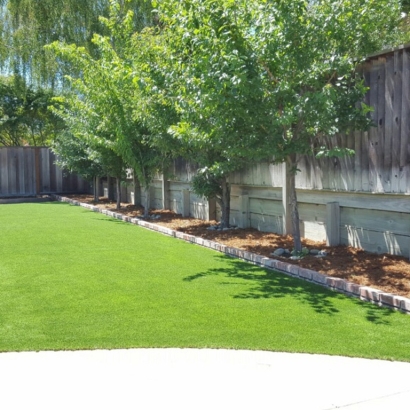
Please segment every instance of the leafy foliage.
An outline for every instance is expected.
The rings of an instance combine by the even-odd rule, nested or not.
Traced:
[[[229,184],[227,180],[229,173],[265,156],[269,138],[259,138],[258,108],[264,96],[253,51],[247,42],[244,29],[247,25],[248,16],[245,2],[217,1],[195,1],[185,2],[167,1],[159,3],[160,17],[166,28],[164,36],[170,57],[165,70],[169,98],[173,100],[179,114],[179,121],[170,127],[170,132],[183,148],[182,154],[198,163],[201,169],[198,175],[194,178],[193,187],[196,193],[208,197],[216,197],[222,209],[222,226],[229,226]]]
[[[111,159],[116,158],[123,163],[117,170],[121,175],[109,172],[119,180],[125,166],[132,168],[142,186],[147,189],[157,171],[161,169],[167,158],[153,143],[154,136],[144,115],[144,97],[139,84],[139,66],[134,64],[132,59],[136,44],[131,41],[133,32],[133,13],[129,11],[124,14],[118,2],[112,2],[110,18],[102,20],[111,36],[103,36],[95,34],[92,41],[98,51],[98,57],[94,57],[85,48],[58,42],[48,48],[73,68],[73,72],[78,72],[82,75],[66,77],[72,88],[72,92],[59,99],[61,106],[54,111],[64,119],[71,135],[83,141],[87,148],[102,154],[102,158],[107,158],[107,150],[112,152]]]
[[[382,0],[300,1],[296,2],[192,0],[188,2],[169,0],[157,3],[168,34],[168,45],[172,51],[168,70],[170,89],[180,111],[181,121],[171,128],[172,134],[181,140],[196,161],[213,175],[225,175],[260,157],[273,158],[277,162],[287,162],[290,170],[292,214],[296,250],[301,250],[294,171],[297,167],[297,154],[313,153],[318,138],[369,126],[368,109],[364,104],[358,104],[367,90],[357,68],[367,55],[399,40],[400,5],[398,1]],[[332,154],[322,149],[321,155],[342,154],[342,149],[336,149]]]
[[[62,41],[84,47],[93,56],[98,56],[98,49],[92,41],[94,33],[104,35],[108,33],[107,28],[100,20],[100,16],[109,17],[110,0],[1,0],[0,5],[0,55],[4,69],[18,73],[36,83],[57,86],[61,86],[62,76],[67,68],[62,61],[56,61],[43,47],[55,41]],[[133,10],[133,27],[137,29],[147,25],[153,24],[150,1],[142,0],[123,0],[117,3],[120,10]]]
[[[22,78],[18,76],[12,76],[8,77],[0,77],[0,146],[39,145],[47,145],[63,127],[62,122],[48,110],[52,103],[52,99],[53,95],[50,91],[42,89],[34,89],[27,86]]]

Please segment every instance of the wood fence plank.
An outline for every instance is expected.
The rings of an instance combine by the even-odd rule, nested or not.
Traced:
[[[56,159],[57,159],[55,155],[51,150],[50,153],[50,166],[55,176],[56,192],[72,192],[74,191],[72,186],[71,183],[72,177],[75,175],[66,174],[68,173],[63,173],[63,171],[56,163]]]
[[[19,166],[18,181],[18,191],[19,195],[25,195],[26,190],[25,189],[25,156],[24,154],[25,150],[24,150],[19,149],[17,153],[17,157]]]
[[[299,188],[306,188],[307,182],[307,173],[306,160],[306,156],[304,155],[298,155],[297,160],[297,167],[300,171],[296,173],[296,187]]]
[[[393,106],[393,116],[392,143],[392,167],[391,172],[392,192],[400,192],[399,184],[400,180],[400,141],[401,131],[402,99],[402,81],[403,59],[403,55],[401,50],[394,52],[394,83]]]
[[[401,117],[400,140],[400,157],[399,172],[400,174],[399,191],[403,193],[410,192],[410,55],[407,50],[403,50],[403,60],[402,83],[402,98]]]
[[[328,189],[332,190],[336,190],[337,188],[337,175],[335,172],[335,157],[328,157],[327,159],[326,168],[328,176]],[[333,149],[335,146],[333,139],[334,138],[327,138],[329,149]]]
[[[361,143],[361,181],[362,191],[367,192],[371,191],[370,186],[370,179],[369,174],[370,176],[369,161],[369,132],[365,130],[362,134]]]
[[[344,186],[343,181],[342,172],[346,170],[342,168],[343,161],[343,157],[341,158],[337,157],[335,158],[334,159],[334,168],[336,183],[336,190],[346,190],[347,187]],[[338,134],[333,137],[335,146],[336,147],[340,148],[345,147],[345,142],[342,136],[343,135]]]
[[[24,186],[23,190],[25,195],[35,195],[35,169],[34,156],[34,152],[32,148],[27,148],[22,151],[24,158]]]
[[[363,131],[361,137],[361,155],[360,159],[361,169],[361,191],[369,192],[369,152],[368,131]],[[364,80],[366,85],[370,86],[371,75],[372,65],[368,64],[364,72]],[[370,107],[370,88],[365,96],[365,103]],[[373,117],[373,113],[371,113],[372,119]]]
[[[9,193],[8,172],[9,168],[8,159],[8,150],[6,149],[1,149],[0,152],[0,192],[3,196],[7,196]]]
[[[319,166],[322,171],[321,177],[322,183],[322,189],[330,189],[330,181],[329,183],[330,178],[329,173],[330,159],[327,157],[321,157],[318,161]],[[323,141],[320,142],[319,147],[324,146],[325,148],[329,148],[328,139],[329,138],[323,138]]]
[[[371,127],[369,131],[369,137],[368,141],[367,152],[369,159],[369,190],[373,192],[381,192],[382,190],[379,173],[379,166],[380,162],[379,153],[379,140],[380,142],[379,133],[381,109],[379,102],[380,77],[380,67],[378,62],[374,62],[372,68],[370,75],[370,82],[375,85],[370,88],[370,104],[374,111],[372,113],[372,119],[375,126]]]
[[[36,189],[35,191],[37,195],[39,195],[41,191],[42,182],[41,165],[41,152],[40,148],[34,148],[35,158],[35,181]]]
[[[54,154],[50,149],[48,153],[49,155],[49,165],[50,185],[50,192],[57,192],[56,173],[55,155]]]
[[[355,152],[354,157],[354,191],[362,191],[362,143],[363,133],[360,131],[353,131],[354,141],[354,148]]]
[[[380,167],[382,171],[383,178],[384,192],[392,192],[391,169],[392,171],[392,145],[394,125],[394,109],[393,105],[394,95],[394,56],[388,56],[386,63],[386,73],[385,96],[385,124],[384,145],[383,149],[384,155],[384,160]],[[380,192],[379,190],[374,192]]]
[[[41,182],[42,180],[41,189],[41,193],[49,193],[50,191],[50,171],[49,150],[46,148],[40,148],[41,168]]]
[[[310,166],[310,179],[308,183],[308,188],[313,189],[322,189],[323,185],[322,184],[322,171],[320,167],[319,161],[316,157],[316,152],[313,154],[310,159],[309,157],[308,163]]]
[[[17,194],[17,184],[16,186],[17,181],[16,177],[18,164],[17,163],[17,150],[13,147],[9,149],[8,156],[8,164],[9,168],[8,175],[8,179],[9,193],[13,196]]]
[[[347,171],[346,180],[347,178],[346,184],[347,190],[350,191],[354,191],[355,187],[354,186],[354,182],[355,174],[354,176],[355,156],[353,155],[346,155],[344,158],[345,168]],[[353,131],[350,131],[346,137],[346,147],[354,151],[355,145],[354,136]]]

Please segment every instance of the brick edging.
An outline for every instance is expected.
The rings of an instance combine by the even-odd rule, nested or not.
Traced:
[[[340,278],[330,277],[315,271],[307,269],[278,260],[266,257],[250,252],[191,235],[158,225],[138,218],[134,218],[88,204],[83,203],[69,198],[56,195],[50,195],[51,198],[61,202],[65,202],[92,210],[120,220],[138,225],[142,227],[192,243],[200,245],[252,263],[268,269],[272,269],[296,278],[313,283],[344,294],[353,297],[376,304],[380,306],[397,310],[405,313],[410,314],[410,299],[381,291],[377,289],[352,283]]]

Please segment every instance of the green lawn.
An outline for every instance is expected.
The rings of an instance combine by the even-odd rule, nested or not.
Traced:
[[[410,361],[410,316],[364,303],[307,283],[233,259],[213,251],[153,232],[80,208],[61,203],[0,205],[0,351],[154,347],[178,347],[256,349],[277,351],[317,353]]]

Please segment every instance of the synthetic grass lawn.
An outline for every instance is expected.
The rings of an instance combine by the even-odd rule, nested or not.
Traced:
[[[47,203],[36,204],[0,205],[0,351],[154,347],[178,347],[256,349],[277,351],[317,353],[410,361],[410,316],[362,302],[305,282],[234,259],[213,251],[67,204]]]

